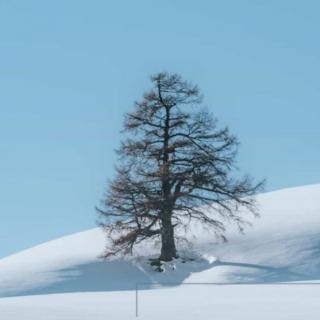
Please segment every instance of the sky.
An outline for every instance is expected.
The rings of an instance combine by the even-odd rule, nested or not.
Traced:
[[[102,0],[82,1],[0,0],[0,257],[64,235],[95,227],[97,218],[94,208],[102,200],[107,180],[112,178],[116,161],[115,149],[119,145],[123,116],[150,86],[149,76],[160,71],[179,73],[185,79],[199,85],[204,96],[204,105],[240,139],[238,166],[243,173],[248,172],[258,179],[267,178],[266,191],[320,182],[320,66],[319,17],[320,3],[316,1],[247,1],[210,1],[166,0],[108,1]]]

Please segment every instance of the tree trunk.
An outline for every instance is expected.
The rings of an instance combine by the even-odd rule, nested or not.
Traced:
[[[162,227],[161,234],[162,246],[161,251],[160,260],[165,261],[170,261],[175,258],[177,258],[177,254],[176,249],[174,237],[174,230],[170,216],[168,217],[169,216],[162,218]]]

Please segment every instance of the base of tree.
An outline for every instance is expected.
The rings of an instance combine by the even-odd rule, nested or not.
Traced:
[[[176,269],[174,264],[170,264],[168,266],[167,263],[169,263],[175,260],[176,259],[178,259],[178,257],[174,258],[173,258],[169,261],[165,261],[159,258],[151,259],[149,259],[150,265],[153,269],[154,271],[161,272],[165,272],[167,266],[172,270],[174,270]]]
[[[170,262],[174,260],[179,258],[180,257],[176,254],[175,256],[160,256],[158,259],[159,261]]]
[[[158,259],[149,259],[150,263],[150,264],[153,268],[155,271],[159,272],[163,272],[165,271],[164,266],[164,262],[162,260]]]

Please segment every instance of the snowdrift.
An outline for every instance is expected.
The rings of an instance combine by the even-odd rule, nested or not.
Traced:
[[[266,283],[296,281],[316,281],[320,279],[320,184],[302,187],[293,188],[262,194],[258,196],[261,215],[259,219],[251,218],[252,226],[246,229],[245,235],[240,234],[232,226],[228,232],[229,242],[221,244],[216,242],[215,238],[198,226],[192,229],[188,236],[193,243],[193,247],[183,248],[182,256],[194,257],[194,260],[185,262],[181,260],[175,262],[175,270],[173,264],[168,264],[164,273],[155,273],[147,263],[147,259],[159,250],[150,243],[139,248],[132,258],[107,261],[100,258],[104,250],[106,239],[100,228],[94,229],[61,238],[32,248],[0,260],[0,297],[70,293],[135,290],[136,283],[144,283],[144,288],[151,288],[155,284],[164,284],[171,283],[175,285],[192,282],[239,283]]]

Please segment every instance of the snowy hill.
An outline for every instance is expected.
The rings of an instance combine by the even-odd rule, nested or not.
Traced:
[[[231,301],[240,308],[241,302],[244,298],[250,304],[257,299],[257,293],[270,297],[285,296],[290,306],[296,302],[295,309],[308,295],[309,310],[316,302],[313,297],[320,292],[320,287],[303,285],[295,291],[286,287],[260,286],[252,284],[295,281],[312,282],[320,281],[320,184],[261,194],[258,198],[260,207],[261,218],[252,220],[252,227],[247,228],[245,236],[240,234],[232,227],[228,233],[229,243],[218,244],[213,237],[198,226],[193,228],[188,237],[194,244],[192,248],[184,248],[181,256],[194,257],[193,261],[177,261],[175,271],[169,263],[164,273],[155,273],[146,262],[146,258],[158,252],[151,244],[138,248],[133,259],[106,261],[99,258],[105,248],[105,238],[100,229],[94,229],[61,238],[38,246],[0,260],[0,319],[21,319],[22,313],[24,319],[61,319],[99,319],[109,315],[114,319],[126,319],[134,314],[134,291],[138,282],[142,289],[153,289],[155,284],[164,285],[165,289],[143,291],[144,303],[150,299],[150,305],[162,299],[166,307],[177,308],[177,303],[171,305],[180,292],[183,292],[184,304],[196,294],[204,304],[205,299],[218,289],[214,288],[186,285],[178,285],[184,283],[222,283],[226,284],[251,283],[251,289],[244,294],[244,286],[219,286],[219,306]],[[230,319],[233,315],[229,311],[225,313],[216,309],[221,319]],[[192,308],[180,307],[189,315],[195,312],[194,317],[200,314]],[[124,307],[120,309],[107,307],[121,303]],[[314,312],[310,309],[309,319],[316,319]],[[248,308],[243,307],[243,311],[248,318]],[[174,288],[166,288],[168,283],[175,284]],[[205,312],[206,306],[201,306],[201,312]],[[181,310],[181,319],[186,317]],[[148,315],[148,307],[143,314]],[[206,315],[211,318],[209,310]]]

